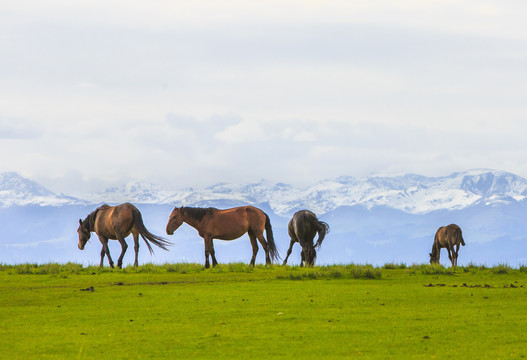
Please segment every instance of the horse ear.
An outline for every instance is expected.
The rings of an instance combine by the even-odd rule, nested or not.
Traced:
[[[79,224],[82,225],[82,219],[79,219]]]

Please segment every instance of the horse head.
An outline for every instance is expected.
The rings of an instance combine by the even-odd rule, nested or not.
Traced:
[[[306,266],[314,266],[316,257],[316,251],[313,245],[308,243],[303,246],[303,253]]]
[[[79,219],[79,226],[77,231],[79,235],[79,240],[78,247],[80,250],[84,250],[85,245],[90,238],[91,234],[90,230],[87,227],[81,219]]]
[[[168,223],[167,222],[166,233],[169,235],[173,235],[175,231],[176,230],[182,225],[183,221],[183,219],[182,208],[177,208],[176,206],[170,215]]]
[[[434,252],[430,253],[429,252],[430,258],[430,264],[439,263],[439,260],[437,256]]]

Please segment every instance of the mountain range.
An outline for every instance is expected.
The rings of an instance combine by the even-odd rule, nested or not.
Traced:
[[[143,204],[179,204],[187,206],[204,206],[208,203],[221,202],[231,202],[249,204],[258,204],[267,203],[277,215],[289,216],[299,209],[308,208],[321,215],[343,206],[353,206],[360,205],[370,209],[374,207],[382,206],[399,210],[413,214],[426,213],[438,210],[457,210],[480,204],[493,205],[506,203],[521,202],[527,198],[527,179],[507,172],[482,169],[455,173],[442,177],[428,177],[411,174],[401,176],[358,178],[345,176],[321,181],[313,185],[304,188],[282,183],[273,183],[263,180],[259,182],[241,185],[221,183],[199,189],[165,189],[156,184],[133,182],[120,186],[108,188],[103,193],[87,194],[81,198],[54,193],[37,183],[12,172],[0,174],[0,207],[32,205],[51,206],[129,202]]]
[[[367,262],[377,264],[389,262],[427,263],[435,229],[452,221],[462,227],[468,246],[460,250],[459,264],[471,262],[491,264],[506,262],[512,265],[522,264],[526,261],[527,241],[527,228],[523,220],[527,204],[527,179],[508,172],[484,169],[476,169],[439,177],[429,177],[412,174],[397,176],[359,178],[346,176],[320,181],[310,186],[302,187],[263,180],[247,184],[232,184],[222,183],[203,188],[167,189],[155,184],[132,182],[100,192],[76,197],[54,193],[36,182],[12,172],[0,174],[0,251],[0,262],[86,262],[86,255],[75,249],[76,223],[101,203],[115,204],[132,201],[143,213],[145,223],[152,231],[163,235],[169,213],[174,206],[227,207],[250,204],[260,207],[270,215],[280,247],[284,253],[289,241],[286,228],[289,219],[296,210],[310,209],[330,224],[332,230],[319,254],[319,262],[332,263]],[[171,240],[178,255],[157,251],[154,259],[146,252],[143,261],[202,261],[203,245],[195,230],[183,226]],[[248,241],[241,240],[232,242],[216,241],[216,252],[223,252],[227,261],[246,261],[251,248]],[[100,249],[96,244],[94,255],[89,255],[89,263],[97,263]],[[60,249],[65,245],[72,248],[65,253]],[[441,262],[447,264],[446,252]],[[298,256],[290,259],[293,263],[298,260]]]

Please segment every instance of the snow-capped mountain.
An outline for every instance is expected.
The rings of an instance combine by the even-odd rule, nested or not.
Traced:
[[[120,186],[111,187],[100,193],[92,194],[86,197],[91,203],[120,203],[124,202],[139,203],[162,203],[167,197],[171,195],[170,191],[164,189],[157,184],[147,183],[142,183],[137,181],[133,181]]]
[[[428,177],[410,174],[401,176],[364,178],[346,177],[323,180],[309,187],[301,188],[281,183],[273,183],[263,180],[256,183],[239,185],[222,183],[199,189],[164,190],[154,185],[129,184],[122,188],[110,190],[100,195],[109,202],[135,201],[142,203],[152,203],[194,206],[206,206],[223,201],[242,204],[258,204],[267,203],[277,215],[287,216],[302,208],[308,208],[322,215],[341,206],[351,206],[360,205],[370,209],[376,205],[395,209],[414,214],[431,212],[437,210],[457,210],[481,203],[488,205],[506,202],[523,201],[527,196],[527,180],[516,175],[507,172],[481,169],[459,172],[443,177]]]
[[[58,206],[68,204],[79,204],[83,201],[68,196],[55,194],[41,185],[33,181],[23,177],[16,173],[12,172],[8,172],[4,173],[0,173],[0,207],[7,207],[17,205],[21,206],[25,205]]]
[[[179,206],[212,206],[219,203],[238,204],[267,204],[277,215],[288,216],[301,208],[308,208],[319,214],[323,214],[343,206],[362,206],[368,209],[379,206],[391,208],[413,214],[426,213],[437,210],[458,210],[478,204],[493,205],[501,203],[520,202],[527,198],[527,180],[511,173],[493,170],[479,169],[455,173],[442,177],[428,177],[410,174],[401,176],[358,178],[346,176],[321,181],[311,186],[302,188],[287,184],[264,181],[248,184],[230,184],[222,183],[199,189],[164,189],[158,185],[133,182],[117,187],[112,187],[101,193],[86,195],[84,202],[93,204],[130,202],[144,204],[167,204]],[[79,199],[55,194],[38,184],[13,173],[0,174],[0,204],[4,206],[32,204],[55,205],[78,203]]]
[[[521,201],[527,197],[527,180],[523,178],[507,172],[488,170],[471,170],[464,172],[457,172],[445,177],[427,177],[416,175],[408,175],[389,177],[374,177],[362,179],[349,177],[343,177],[331,180],[325,180],[307,189],[306,194],[306,201],[312,208],[324,213],[340,206],[347,206],[362,205],[368,208],[383,206],[415,214],[420,213],[425,213],[437,210],[457,210],[481,203],[490,205],[502,202]]]

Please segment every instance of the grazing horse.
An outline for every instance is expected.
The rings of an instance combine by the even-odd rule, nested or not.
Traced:
[[[289,248],[285,259],[282,265],[286,265],[288,258],[292,252],[293,245],[297,242],[301,245],[302,249],[301,254],[301,261],[300,266],[302,267],[305,260],[306,266],[314,266],[316,255],[315,247],[319,249],[326,235],[329,231],[329,225],[326,223],[317,219],[316,215],[312,212],[307,210],[301,210],[294,214],[288,225],[288,232],[291,239]],[[314,237],[318,232],[318,238],[316,244],[313,243]]]
[[[108,244],[108,239],[117,240],[121,243],[122,250],[121,254],[118,260],[117,266],[121,269],[123,258],[128,246],[124,239],[132,233],[135,245],[135,259],[134,266],[138,267],[139,235],[141,235],[152,255],[153,251],[150,242],[165,250],[167,245],[171,245],[171,243],[162,238],[152,234],[147,230],[143,223],[142,216],[138,209],[133,205],[129,203],[125,203],[120,205],[112,207],[106,204],[99,207],[87,216],[85,220],[79,220],[79,227],[77,231],[79,235],[79,241],[78,246],[80,250],[84,249],[86,243],[90,238],[92,231],[97,234],[102,244],[100,267],[102,267],[104,256],[106,255],[112,268],[114,264],[110,255]]]
[[[440,248],[447,248],[449,258],[452,264],[452,267],[456,267],[457,263],[458,253],[460,245],[465,246],[465,243],[462,235],[462,231],[458,225],[454,224],[449,224],[451,225],[441,227],[438,229],[435,235],[432,251],[430,254],[430,263],[439,263],[440,257]]]
[[[271,259],[276,260],[278,256],[277,248],[274,242],[273,234],[269,216],[261,210],[252,206],[244,206],[224,210],[220,210],[215,208],[200,208],[188,207],[174,208],[170,216],[166,229],[167,235],[172,235],[184,222],[196,229],[201,237],[203,237],[205,246],[205,267],[209,269],[209,254],[211,257],[213,266],[217,265],[213,243],[213,239],[226,240],[234,240],[248,233],[252,247],[253,253],[250,264],[254,266],[258,248],[257,239],[265,250],[266,264],[271,264]],[[262,236],[265,229],[267,236],[267,240]]]

